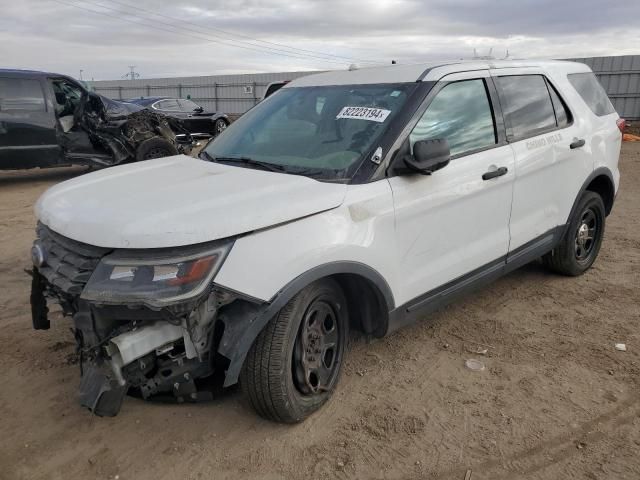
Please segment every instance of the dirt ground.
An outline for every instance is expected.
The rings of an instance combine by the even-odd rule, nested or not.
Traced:
[[[34,234],[33,203],[47,187],[84,172],[79,169],[0,173],[0,479],[271,479],[326,478],[463,480],[470,473],[471,480],[558,479],[640,479],[640,144],[625,144],[621,161],[622,187],[612,215],[608,218],[605,241],[596,265],[580,279],[551,275],[535,264],[520,269],[480,292],[388,338],[368,344],[362,339],[353,339],[338,391],[324,409],[299,426],[282,426],[259,419],[234,388],[210,403],[195,405],[161,405],[127,397],[118,417],[98,419],[80,407],[75,397],[79,379],[69,321],[56,318],[50,331],[31,330],[29,307],[29,250]],[[486,370],[474,373],[463,366],[468,358],[479,358],[486,363]],[[616,342],[627,343],[626,353],[613,349]],[[489,349],[485,356],[470,352],[480,347]]]

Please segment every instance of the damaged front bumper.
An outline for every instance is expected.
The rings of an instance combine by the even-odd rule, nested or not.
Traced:
[[[80,294],[107,250],[81,244],[59,236],[40,225],[38,247],[46,251],[41,260],[34,253],[31,299],[33,325],[35,329],[49,329],[47,302],[59,303],[65,315],[72,317],[81,374],[79,398],[82,405],[99,416],[114,416],[119,412],[124,396],[129,393],[142,398],[178,402],[192,402],[210,399],[214,388],[221,383],[227,386],[236,382],[241,363],[254,338],[244,340],[244,334],[265,309],[266,305],[220,289],[211,282],[196,296],[155,308],[140,303],[127,305],[86,300]]]
[[[119,322],[113,312],[100,312],[97,316],[90,305],[81,305],[81,310],[73,316],[75,334],[79,349],[82,374],[80,389],[80,403],[99,416],[117,415],[125,393],[133,389],[137,395],[145,399],[160,397],[178,402],[201,400],[210,396],[199,390],[195,380],[212,376],[214,367],[209,361],[207,340],[196,339],[186,320],[176,323],[165,320],[154,321],[152,317],[145,321]],[[190,322],[203,326],[211,322],[214,312],[198,307],[190,315]],[[96,325],[104,327],[109,324],[112,329],[103,340],[97,332]]]
[[[212,292],[181,319],[163,311],[155,311],[145,308],[131,310],[124,307],[98,306],[77,298],[72,312],[73,328],[80,363],[81,377],[79,397],[80,403],[99,416],[114,416],[119,412],[125,393],[130,392],[145,399],[154,398],[178,402],[197,401],[211,398],[210,385],[203,381],[201,386],[198,381],[212,376],[217,369],[226,367],[212,352],[218,299],[219,295]],[[31,297],[34,329],[49,329],[46,307],[47,296],[56,300],[59,293],[53,293],[51,284],[34,267]]]

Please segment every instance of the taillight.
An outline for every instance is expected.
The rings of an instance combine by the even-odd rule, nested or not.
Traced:
[[[626,122],[623,118],[619,118],[616,122],[617,126],[622,134],[623,133],[624,133]]]

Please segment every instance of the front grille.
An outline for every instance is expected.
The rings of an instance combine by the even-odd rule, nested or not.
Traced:
[[[44,225],[39,223],[36,230],[38,239],[47,253],[44,266],[38,267],[39,272],[47,279],[50,284],[68,294],[79,295],[91,276],[99,261],[110,249],[88,245],[61,236]]]

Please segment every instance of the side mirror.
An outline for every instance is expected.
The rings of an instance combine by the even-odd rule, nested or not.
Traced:
[[[402,175],[419,174],[428,175],[448,165],[450,158],[450,150],[447,138],[439,139],[421,140],[416,142],[413,147],[413,155],[403,155],[398,158],[394,166],[394,170],[397,174]]]
[[[196,113],[202,113],[204,111],[203,107],[200,106],[196,107],[193,111]]]

